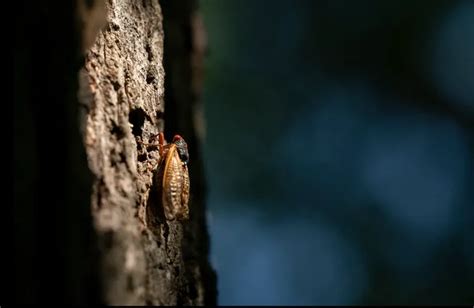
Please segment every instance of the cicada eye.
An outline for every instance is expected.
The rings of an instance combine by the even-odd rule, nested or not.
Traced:
[[[187,145],[183,138],[176,138],[174,142],[177,148],[179,157],[184,164],[187,164],[189,161],[189,155]]]
[[[180,158],[184,164],[187,164],[189,161],[189,157],[187,149],[185,152],[179,151],[179,154]]]

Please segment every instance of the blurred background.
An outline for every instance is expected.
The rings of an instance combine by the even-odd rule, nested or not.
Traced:
[[[473,304],[474,297],[474,1],[434,0],[400,1],[331,0],[323,1],[235,1],[201,0],[200,5],[209,39],[209,53],[206,60],[204,102],[207,127],[204,154],[209,187],[208,199],[212,262],[218,273],[219,305],[266,304],[270,305],[349,304]]]

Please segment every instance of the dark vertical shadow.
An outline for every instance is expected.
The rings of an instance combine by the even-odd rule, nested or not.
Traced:
[[[79,128],[79,107],[76,96],[78,84],[78,70],[82,64],[75,24],[75,1],[56,1],[40,2],[32,1],[22,3],[19,7],[19,17],[16,21],[16,34],[14,68],[15,81],[14,92],[14,201],[15,283],[14,302],[20,304],[36,304],[44,302],[84,304],[98,302],[100,292],[97,277],[97,255],[90,208],[91,178]]]
[[[189,169],[191,186],[190,209],[190,221],[184,225],[185,234],[183,241],[183,250],[189,282],[188,287],[188,297],[192,299],[197,296],[196,286],[198,282],[193,280],[192,267],[199,266],[202,275],[204,292],[204,305],[216,305],[217,296],[216,283],[216,275],[208,260],[209,250],[209,236],[206,221],[206,182],[200,144],[194,126],[194,115],[200,98],[193,92],[192,83],[192,55],[193,51],[191,18],[198,8],[196,0],[182,0],[180,1],[164,1],[160,2],[163,11],[164,33],[165,104],[164,118],[165,122],[165,136],[167,140],[171,140],[174,134],[181,134],[188,144],[190,159]]]

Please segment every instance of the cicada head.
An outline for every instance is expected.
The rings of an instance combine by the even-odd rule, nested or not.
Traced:
[[[175,135],[173,139],[173,142],[176,146],[178,153],[179,156],[182,162],[186,165],[188,164],[189,160],[189,154],[187,144],[183,138],[179,135]]]

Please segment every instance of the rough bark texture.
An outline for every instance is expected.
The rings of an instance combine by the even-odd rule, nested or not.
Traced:
[[[172,108],[166,122],[173,128],[173,133],[179,133],[187,140],[190,148],[190,176],[191,180],[190,221],[165,221],[159,195],[154,169],[159,158],[158,148],[143,146],[140,141],[149,142],[151,137],[164,130],[165,75],[163,66],[164,42],[163,17],[158,1],[111,0],[107,4],[107,24],[99,34],[86,54],[86,61],[80,77],[80,101],[84,107],[83,132],[90,169],[94,176],[92,199],[92,211],[99,240],[101,279],[104,300],[105,304],[122,305],[198,305],[215,303],[215,276],[207,261],[208,243],[204,214],[204,181],[197,140],[194,131],[191,113],[184,116]],[[171,103],[177,108],[191,109],[196,100],[191,97]],[[179,91],[191,92],[191,79],[183,79]],[[183,68],[190,76],[189,50],[183,59]],[[181,10],[182,17],[190,12]],[[82,38],[85,45],[90,40]],[[173,89],[168,94],[173,98]]]

